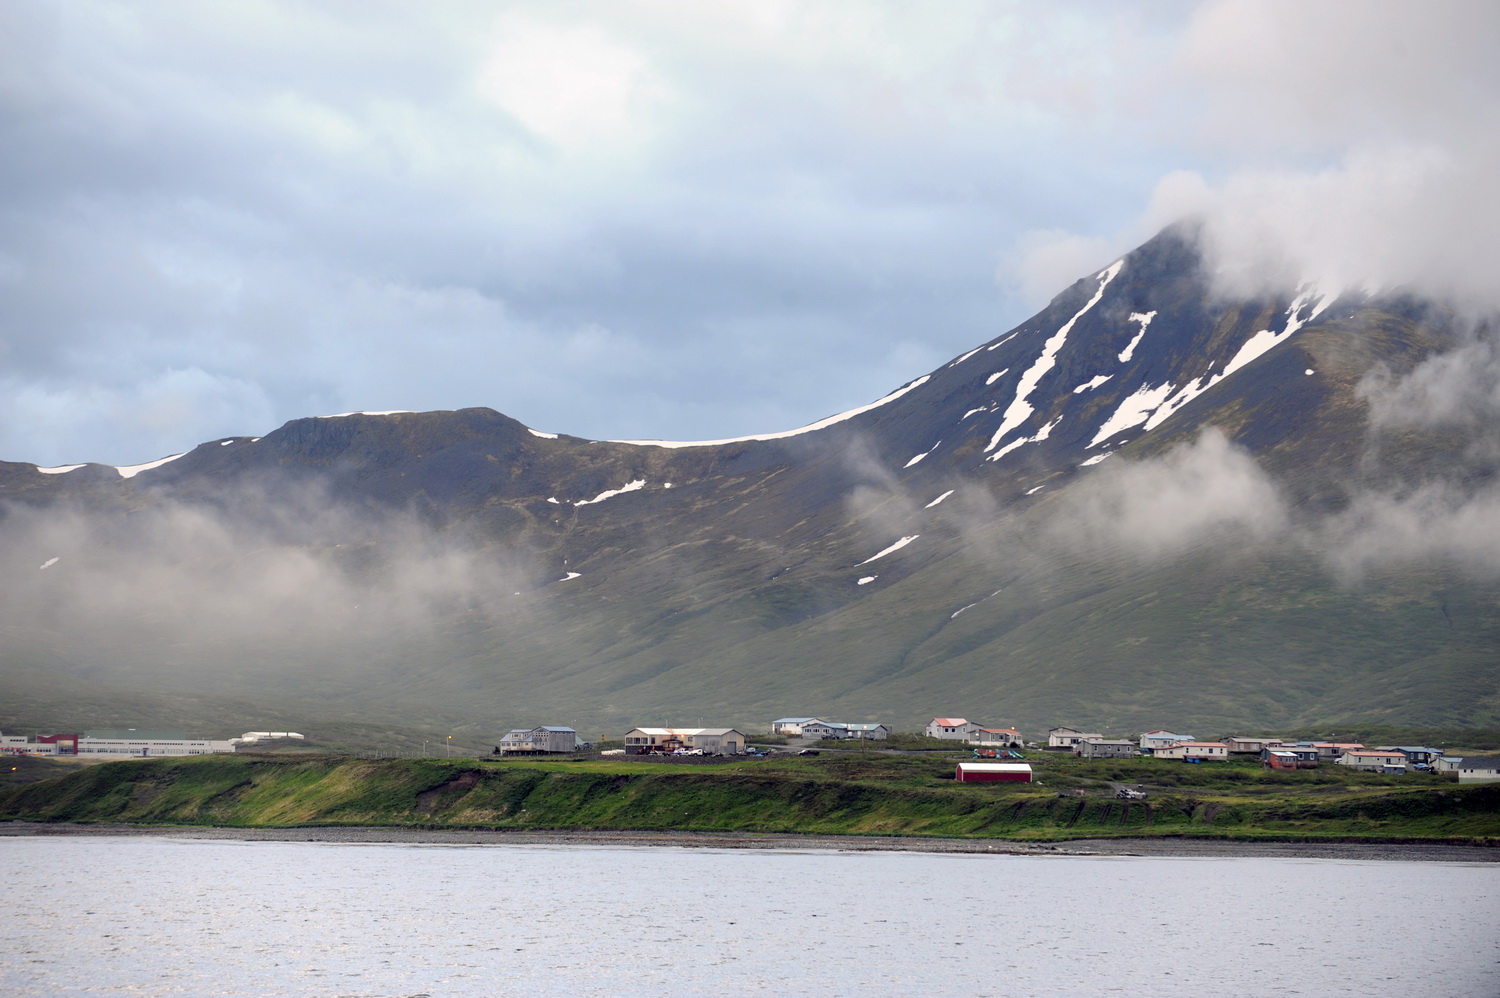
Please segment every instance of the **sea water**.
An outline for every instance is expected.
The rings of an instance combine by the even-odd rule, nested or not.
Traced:
[[[785,995],[852,996],[1333,995],[1500,996],[1500,864],[1287,859],[1093,857],[752,850],[662,847],[348,844],[121,838],[23,837],[0,840],[4,936],[0,989],[5,995],[482,996],[538,993],[589,996]]]

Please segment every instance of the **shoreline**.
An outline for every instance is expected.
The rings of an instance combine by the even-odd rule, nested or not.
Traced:
[[[409,828],[390,826],[321,826],[264,828],[47,823],[0,821],[0,837],[150,837],[183,839],[336,844],[391,844],[467,846],[518,846],[668,847],[829,852],[899,852],[1073,857],[1260,858],[1405,861],[1410,862],[1500,862],[1500,848],[1450,843],[1314,842],[1281,842],[1180,837],[1078,839],[1054,842],[775,833],[614,830],[532,830]]]

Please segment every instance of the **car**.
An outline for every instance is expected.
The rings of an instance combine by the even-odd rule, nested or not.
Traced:
[[[800,756],[817,756],[820,754],[819,750],[813,749],[800,749],[797,754]]]
[[[1145,799],[1147,795],[1141,791],[1129,788],[1120,788],[1116,794],[1116,798],[1127,800],[1140,800]]]

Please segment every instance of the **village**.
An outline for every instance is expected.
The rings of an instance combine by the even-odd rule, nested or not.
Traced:
[[[954,778],[964,782],[1033,782],[1033,771],[1024,754],[1029,751],[1062,752],[1090,760],[1150,758],[1198,765],[1253,757],[1269,770],[1303,770],[1330,764],[1393,777],[1416,773],[1454,774],[1461,783],[1500,781],[1500,756],[1449,756],[1442,748],[1409,745],[1369,746],[1358,742],[1287,740],[1272,736],[1229,736],[1213,742],[1165,729],[1150,730],[1133,739],[1113,738],[1067,726],[1051,727],[1042,740],[1027,740],[1017,728],[990,726],[961,717],[934,717],[919,735],[969,749],[974,757],[957,763]],[[766,756],[779,750],[811,755],[843,743],[888,743],[894,734],[887,725],[871,722],[845,722],[810,716],[776,718],[770,725],[770,739],[748,735],[733,727],[635,727],[623,735],[623,748],[604,748],[581,741],[572,726],[546,725],[509,730],[492,750],[496,757],[561,756],[596,750],[602,755],[645,761],[686,761]],[[288,731],[250,731],[228,739],[187,738],[178,733],[131,729],[117,729],[32,736],[0,734],[0,755],[56,756],[95,760],[192,756],[252,750],[270,743],[304,740],[303,733]],[[443,754],[454,755],[450,737]],[[777,741],[778,745],[755,745],[754,741]]]

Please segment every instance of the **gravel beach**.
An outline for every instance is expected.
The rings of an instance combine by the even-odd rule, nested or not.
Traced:
[[[29,823],[0,821],[0,837],[75,836],[144,836],[199,840],[314,842],[337,844],[408,844],[462,846],[501,845],[647,847],[652,846],[799,851],[888,851],[1049,856],[1132,856],[1230,858],[1239,857],[1440,862],[1500,862],[1500,848],[1457,844],[1341,842],[1262,842],[1174,837],[1087,839],[1048,843],[885,836],[835,836],[667,831],[448,829],[348,826],[266,828],[182,827]]]

